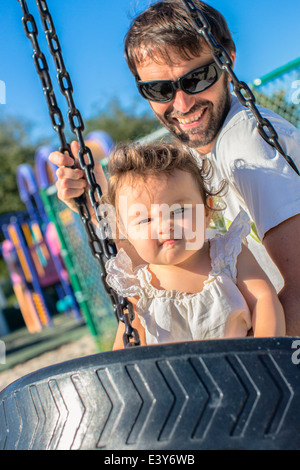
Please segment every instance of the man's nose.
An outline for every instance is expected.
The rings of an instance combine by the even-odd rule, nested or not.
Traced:
[[[182,90],[181,89],[177,89],[175,93],[175,96],[173,100],[173,106],[175,110],[182,113],[186,113],[194,106],[195,102],[195,97],[194,95],[190,95],[186,93]]]

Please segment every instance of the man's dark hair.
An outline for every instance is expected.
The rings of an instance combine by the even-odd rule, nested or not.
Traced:
[[[206,44],[205,40],[195,29],[188,13],[179,0],[163,0],[155,3],[135,18],[132,22],[129,30],[125,38],[125,57],[132,74],[137,78],[137,65],[141,64],[149,59],[155,62],[164,62],[170,65],[174,65],[174,53],[171,58],[169,52],[175,52],[179,62],[182,60],[191,60],[200,55],[204,44]],[[222,14],[212,7],[199,0],[194,0],[195,6],[204,14],[211,26],[211,31],[217,42],[225,48],[228,53],[235,51],[235,46],[226,21]]]

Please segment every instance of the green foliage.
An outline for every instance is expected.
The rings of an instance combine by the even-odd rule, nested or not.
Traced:
[[[108,133],[115,142],[130,140],[135,140],[152,132],[158,128],[159,124],[156,118],[148,112],[144,112],[143,114],[139,115],[136,114],[133,105],[129,110],[123,108],[117,99],[113,99],[106,108],[102,110],[95,116],[85,121],[86,127],[86,133],[90,132],[94,130],[102,130]]]
[[[0,216],[11,212],[23,210],[26,208],[20,199],[16,179],[16,174],[18,166],[23,163],[28,163],[33,165],[35,150],[33,146],[28,143],[27,135],[29,128],[27,124],[12,118],[9,118],[5,121],[0,121],[0,163],[1,167],[0,176]]]
[[[0,176],[0,216],[12,212],[25,210],[25,206],[20,199],[16,178],[17,169],[20,164],[28,163],[34,166],[34,156],[38,145],[33,145],[29,139],[31,132],[31,125],[12,117],[0,120],[0,163],[1,167]],[[97,115],[86,121],[86,133],[95,130],[105,130],[112,138],[116,142],[124,140],[133,140],[150,133],[158,127],[158,121],[149,113],[145,113],[139,116],[136,115],[134,109],[126,110],[121,106],[118,100],[114,99],[108,105],[106,109],[100,111]]]

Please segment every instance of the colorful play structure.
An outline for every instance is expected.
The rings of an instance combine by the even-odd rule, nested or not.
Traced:
[[[53,325],[53,314],[62,313],[73,316],[80,323],[86,323],[100,350],[105,350],[111,348],[117,324],[110,300],[102,285],[100,267],[90,251],[85,231],[78,215],[67,208],[58,198],[56,192],[56,167],[47,159],[53,148],[46,146],[42,146],[36,150],[34,168],[27,164],[19,165],[17,173],[17,181],[20,197],[26,208],[26,212],[11,218],[9,223],[1,227],[5,238],[2,244],[2,254],[8,268],[15,295],[27,329],[33,333]],[[102,131],[94,131],[87,136],[86,141],[102,164],[106,166],[108,157],[114,145],[109,135]]]

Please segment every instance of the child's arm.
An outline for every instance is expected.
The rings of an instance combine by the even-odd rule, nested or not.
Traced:
[[[139,319],[136,309],[136,304],[138,299],[135,297],[131,297],[133,298],[128,299],[133,305],[135,316],[135,317],[132,323],[133,328],[137,329],[138,333],[139,333],[141,345],[146,345],[145,331]],[[115,341],[113,346],[113,350],[124,349],[123,336],[123,335],[125,331],[125,326],[123,322],[119,321],[119,323],[116,335]]]
[[[284,312],[274,287],[271,282],[250,251],[247,247],[243,245],[241,253],[238,257],[237,266],[237,286],[245,298],[252,314],[252,320],[254,337],[285,336],[286,330]]]

